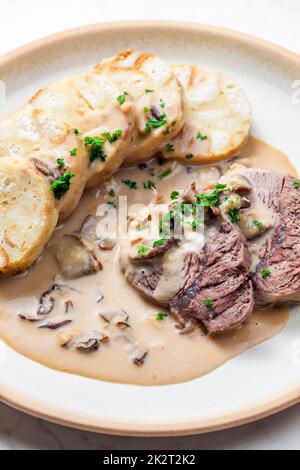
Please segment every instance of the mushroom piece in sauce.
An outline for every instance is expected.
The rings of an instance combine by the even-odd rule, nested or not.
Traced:
[[[83,239],[79,236],[74,234],[75,235],[65,235],[57,245],[56,257],[61,273],[65,278],[70,279],[81,277],[81,276],[94,273],[102,269],[102,266],[91,246]]]

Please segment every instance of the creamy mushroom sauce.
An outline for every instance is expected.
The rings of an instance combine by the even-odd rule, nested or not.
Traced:
[[[65,223],[57,228],[44,253],[29,271],[10,279],[1,279],[0,308],[0,335],[3,340],[21,354],[52,368],[71,373],[113,382],[147,385],[158,385],[182,382],[204,375],[235,356],[280,332],[288,321],[288,307],[282,306],[261,310],[257,308],[249,321],[241,327],[218,337],[206,337],[200,328],[188,335],[180,335],[175,327],[176,321],[169,316],[160,321],[156,319],[157,311],[167,311],[142,299],[138,293],[128,285],[120,269],[118,242],[112,250],[100,250],[98,254],[103,268],[99,272],[72,280],[65,280],[60,276],[55,256],[56,246],[62,236],[78,230],[88,214],[94,215],[98,205],[107,200],[107,184],[99,188],[86,191],[77,209]],[[154,159],[147,169],[133,168],[122,169],[112,177],[119,185],[119,195],[128,195],[128,203],[150,203],[152,191],[143,189],[143,182],[148,180],[155,181],[158,189],[169,198],[171,191],[184,188],[195,178],[200,186],[209,181],[218,179],[220,169],[229,162],[208,166],[185,166],[169,161],[160,167]],[[239,158],[239,162],[252,166],[296,175],[295,169],[283,153],[258,140],[251,138],[247,147]],[[68,286],[54,295],[56,299],[53,310],[39,322],[21,319],[20,315],[34,313],[38,307],[41,294],[56,283]],[[70,341],[67,347],[61,345],[70,339],[72,334],[80,336],[86,346],[90,346],[91,352],[78,348]],[[85,332],[98,332],[99,350],[93,351],[93,342],[86,343]],[[62,321],[64,326],[58,329],[40,328],[44,321],[53,322]],[[132,190],[120,181],[129,178],[137,182],[140,189]],[[160,181],[155,175],[162,174],[169,166],[173,169],[172,174]],[[118,318],[118,322],[108,321],[107,315]]]

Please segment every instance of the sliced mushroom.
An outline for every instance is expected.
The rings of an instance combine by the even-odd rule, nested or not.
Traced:
[[[61,272],[63,276],[69,279],[77,278],[85,275],[94,273],[102,269],[102,266],[91,246],[86,239],[76,234],[65,235],[57,245],[56,258]]]
[[[101,343],[106,343],[110,340],[108,336],[98,332],[92,331],[93,332],[86,333],[86,334],[75,341],[75,346],[78,351],[85,352],[92,352],[98,350]]]
[[[50,320],[52,321],[46,320],[38,326],[39,329],[43,329],[42,328],[54,330],[61,328],[72,322],[72,320],[68,319],[59,319],[55,320]]]
[[[51,288],[46,291],[41,295],[37,315],[46,315],[50,313],[53,309],[54,308],[55,298],[57,294],[62,292],[65,291],[74,291],[78,292],[77,290],[71,287],[67,286],[63,284],[55,284],[51,286]]]
[[[147,351],[142,354],[137,356],[133,359],[133,363],[138,366],[142,366],[143,365],[148,354],[148,351]]]
[[[53,182],[61,176],[59,169],[56,169],[52,168],[46,163],[36,158],[31,159],[36,169],[49,178],[50,181]]]
[[[71,300],[67,300],[66,302],[65,300],[65,313],[68,313],[71,308],[72,310],[74,306],[72,301]]]
[[[116,240],[107,237],[103,238],[101,238],[97,237],[97,233],[96,230],[97,226],[97,222],[95,218],[90,215],[88,215],[85,219],[78,233],[79,234],[83,235],[86,239],[87,238],[93,242],[97,243],[100,249],[106,250],[110,250],[113,249],[116,244]]]
[[[117,309],[113,310],[114,309],[99,313],[99,317],[107,323],[111,323],[122,329],[130,327],[129,322],[128,324],[129,316],[126,311],[120,308]]]

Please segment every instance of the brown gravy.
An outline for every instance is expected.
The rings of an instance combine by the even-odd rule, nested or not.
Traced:
[[[105,199],[108,187],[104,184],[100,188],[86,191],[77,209],[67,221],[57,229],[40,260],[26,273],[10,279],[0,279],[0,336],[4,341],[21,354],[54,369],[112,382],[146,385],[158,385],[182,382],[199,377],[211,371],[231,358],[279,333],[286,326],[289,316],[288,307],[282,306],[266,310],[256,309],[250,320],[240,328],[214,338],[207,337],[199,330],[185,336],[179,335],[172,317],[166,317],[161,321],[156,320],[157,311],[165,310],[144,300],[127,283],[120,270],[118,258],[119,247],[101,253],[102,270],[95,274],[68,281],[59,278],[59,271],[54,256],[55,244],[62,235],[78,229],[88,213],[95,216],[96,209]],[[148,204],[153,192],[143,189],[143,181],[155,180],[160,191],[168,196],[173,189],[184,189],[191,180],[196,179],[204,183],[217,176],[217,167],[189,167],[168,161],[164,166],[152,165],[155,176],[149,174],[149,169],[123,168],[112,177],[119,184],[120,194],[128,196],[128,205],[136,202]],[[49,289],[54,282],[60,282],[78,290],[72,292],[73,307],[65,314],[63,302],[57,301],[49,319],[60,317],[72,320],[70,324],[58,330],[38,329],[38,322],[23,320],[19,315],[36,307],[41,294]],[[251,166],[296,175],[295,169],[283,153],[252,137],[238,160],[249,159]],[[98,351],[88,353],[60,346],[59,335],[70,328],[100,331],[110,336],[110,342],[101,345]],[[99,317],[99,313],[114,308],[121,308],[129,314],[130,332],[116,332]],[[137,348],[139,353],[148,352],[143,365],[136,365],[133,361]],[[134,192],[120,181],[129,178],[137,182],[140,189]],[[157,176],[172,165],[173,170],[170,176],[159,181]],[[104,297],[98,304],[95,299],[99,288]]]

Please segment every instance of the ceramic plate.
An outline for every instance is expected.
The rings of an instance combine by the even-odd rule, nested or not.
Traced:
[[[5,402],[22,410],[62,424],[95,431],[120,434],[157,435],[191,434],[215,430],[241,424],[275,412],[297,402],[300,394],[300,308],[293,308],[288,326],[277,336],[230,361],[205,377],[182,384],[157,387],[145,387],[107,383],[51,370],[20,355],[2,343],[0,358],[0,398]],[[102,24],[69,31],[41,40],[17,50],[0,59],[0,79],[6,83],[7,103],[0,108],[2,114],[24,100],[45,84],[74,72],[88,69],[103,58],[130,47],[159,54],[169,62],[188,62],[221,68],[237,79],[250,98],[254,112],[253,134],[286,152],[295,166],[300,171],[299,131],[300,115],[300,88],[300,57],[266,42],[238,33],[194,24],[150,21]]]

